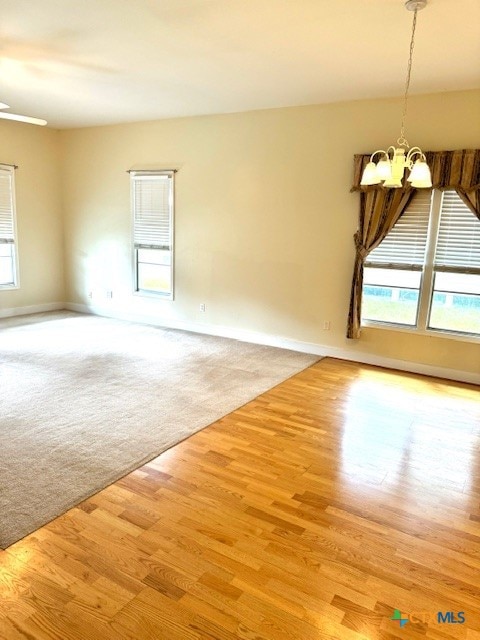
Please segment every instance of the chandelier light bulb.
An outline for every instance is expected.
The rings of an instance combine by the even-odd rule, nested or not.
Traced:
[[[376,169],[377,169],[377,173],[381,180],[384,181],[391,179],[392,175],[392,171],[391,162],[387,155],[385,158],[380,160],[377,164]]]
[[[361,185],[369,185],[380,184],[381,180],[380,176],[378,175],[377,166],[374,162],[369,162],[366,166],[362,178]]]
[[[413,187],[418,188],[432,188],[432,182],[430,170],[426,162],[420,159],[418,159],[415,163],[407,180],[411,183]]]

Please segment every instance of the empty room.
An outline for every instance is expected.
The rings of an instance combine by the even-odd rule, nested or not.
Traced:
[[[480,639],[480,2],[474,0],[137,0],[0,0],[0,640],[324,640]]]

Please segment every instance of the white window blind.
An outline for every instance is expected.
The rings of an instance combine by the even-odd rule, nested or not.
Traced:
[[[455,191],[445,191],[443,195],[438,236],[435,257],[435,270],[440,271],[452,271],[464,273],[480,273],[480,221]]]
[[[135,174],[132,176],[133,184],[134,239],[135,246],[141,248],[158,248],[167,250],[172,248],[173,232],[172,218],[173,186],[173,173],[163,173],[162,174],[150,175]]]
[[[420,270],[424,264],[431,204],[432,192],[428,190],[418,190],[405,211],[384,240],[367,256],[365,266],[379,266],[397,268],[408,268]]]
[[[13,168],[0,168],[0,243],[14,243],[15,237],[14,210],[13,193]]]

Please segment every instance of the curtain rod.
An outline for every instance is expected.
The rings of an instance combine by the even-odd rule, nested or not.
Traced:
[[[145,172],[143,173],[163,172],[171,172],[175,173],[178,172],[178,169],[132,169],[125,171],[128,173],[138,173]]]

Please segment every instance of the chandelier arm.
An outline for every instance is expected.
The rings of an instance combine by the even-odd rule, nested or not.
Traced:
[[[410,168],[412,167],[414,162],[413,158],[418,155],[421,161],[426,162],[426,157],[425,155],[419,147],[412,147],[407,154],[406,159],[406,163]]]
[[[408,94],[410,86],[411,74],[415,40],[415,36],[417,17],[417,9],[415,9],[413,19],[411,40],[410,43],[409,58],[407,68],[407,72],[404,95],[404,104],[401,125],[400,137],[398,138],[397,143],[401,146],[409,147],[408,142],[405,137],[405,127],[407,114]]]
[[[387,151],[381,149],[379,150],[374,151],[370,157],[370,162],[374,162],[373,161],[374,156],[381,153],[382,154],[387,158],[389,158]],[[389,151],[391,147],[389,147]]]
[[[396,147],[392,145],[390,145],[387,150],[387,155],[388,159],[392,160],[395,155]],[[390,150],[392,152],[391,159],[390,156]]]
[[[407,154],[407,158],[409,158],[416,154],[420,155],[425,161],[425,155],[420,148],[421,147],[415,146],[417,147],[412,147]]]

